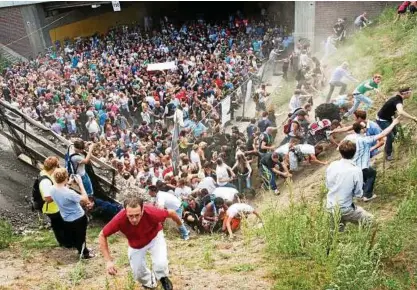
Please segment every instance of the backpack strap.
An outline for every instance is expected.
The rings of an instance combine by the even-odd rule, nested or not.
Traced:
[[[69,156],[69,161],[73,164],[72,158],[77,155],[81,155],[78,153],[74,153]],[[74,174],[77,174],[77,171],[80,163],[77,163],[75,167],[74,168]]]

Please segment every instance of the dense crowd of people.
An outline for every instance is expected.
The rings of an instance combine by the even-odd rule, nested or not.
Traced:
[[[267,106],[270,96],[264,83],[251,94],[256,105],[257,115],[242,133],[236,125],[227,135],[221,120],[221,101],[239,87],[243,91],[231,101],[231,111],[246,95],[246,81],[260,69],[257,60],[265,58],[274,59],[282,50],[289,49],[292,38],[284,35],[283,29],[268,26],[266,21],[250,21],[238,15],[225,25],[201,23],[176,27],[164,19],[160,32],[147,28],[144,35],[138,27],[122,27],[111,30],[105,35],[79,39],[27,63],[15,65],[6,71],[3,78],[3,98],[33,118],[46,124],[57,134],[65,136],[73,141],[73,150],[66,161],[66,168],[60,168],[57,157],[47,157],[39,182],[39,192],[44,202],[40,208],[49,218],[58,243],[64,247],[75,247],[83,258],[91,258],[95,255],[86,247],[87,211],[99,208],[111,219],[100,234],[100,246],[110,274],[117,273],[106,238],[120,230],[129,242],[129,259],[135,278],[146,288],[153,288],[159,280],[165,289],[173,289],[168,274],[167,250],[161,224],[168,218],[174,220],[182,239],[188,240],[192,230],[198,233],[226,232],[231,238],[239,227],[241,219],[248,214],[259,215],[252,206],[243,202],[241,198],[253,192],[254,171],[259,173],[264,189],[280,194],[278,178],[288,179],[305,163],[328,164],[317,157],[332,146],[340,151],[343,159],[331,163],[326,172],[326,185],[328,189],[327,208],[331,214],[341,209],[340,231],[346,222],[359,222],[371,220],[373,216],[353,203],[354,196],[369,201],[376,197],[373,191],[377,172],[370,163],[385,143],[385,157],[391,162],[395,128],[401,119],[393,117],[396,113],[417,121],[414,117],[404,111],[403,101],[412,95],[411,88],[402,88],[379,109],[376,123],[367,119],[367,111],[374,105],[370,92],[378,93],[383,76],[377,74],[359,84],[348,95],[345,79],[358,82],[349,72],[349,64],[345,61],[333,71],[328,81],[321,61],[312,56],[309,42],[303,39],[296,43],[294,51],[281,60],[283,80],[291,70],[297,83],[288,106],[288,118],[279,125],[275,110]],[[85,167],[90,163],[93,155],[117,169],[118,184],[122,185],[123,206],[97,199],[94,195],[94,189]],[[313,117],[312,107],[328,82],[330,87],[325,102],[317,106]],[[153,273],[145,266],[146,251],[151,251],[154,266]],[[175,67],[153,71],[149,70],[150,65],[156,63]],[[282,128],[285,136],[277,148],[277,131]],[[342,125],[342,119],[349,120],[352,115],[355,119],[353,125]],[[67,184],[77,184],[81,195],[68,188]],[[333,30],[342,40],[341,22]],[[335,87],[341,87],[338,98],[332,99]],[[353,131],[342,140],[336,134]],[[174,164],[174,156],[177,149],[179,154],[178,164]],[[364,13],[357,20],[368,21]],[[173,142],[177,132],[179,142]]]

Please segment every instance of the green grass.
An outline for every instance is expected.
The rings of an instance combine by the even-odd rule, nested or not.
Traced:
[[[416,125],[405,122],[395,144],[394,150],[396,161],[388,165],[381,161],[377,162],[377,182],[375,190],[380,198],[369,204],[359,204],[376,216],[378,222],[371,227],[348,225],[344,233],[331,233],[329,225],[329,217],[323,207],[326,196],[325,187],[321,187],[318,194],[319,203],[309,203],[303,200],[297,204],[291,202],[289,209],[276,208],[271,206],[263,212],[266,240],[265,253],[272,265],[270,275],[275,282],[274,289],[310,289],[415,289],[417,282],[417,246],[415,242],[417,238],[417,150],[414,144]],[[417,76],[417,38],[411,36],[417,34],[417,18],[402,19],[394,25],[395,8],[384,12],[373,26],[358,33],[345,44],[329,61],[331,69],[344,61],[348,61],[353,75],[360,80],[368,79],[375,73],[383,74],[381,92],[388,97],[392,95],[401,87],[406,86],[417,87],[415,80]],[[417,97],[405,102],[405,111],[417,115]],[[284,96],[289,95],[292,87],[284,87],[276,101],[277,106],[283,104]],[[384,102],[373,97],[377,109]],[[370,112],[370,118],[374,119],[375,110]],[[355,84],[351,83],[349,89],[353,89]]]
[[[1,219],[0,220],[0,249],[3,249],[8,248],[12,241],[13,234],[11,225],[8,222]]]
[[[255,270],[255,266],[251,264],[239,264],[241,265],[237,265],[233,267],[232,268],[231,270],[235,272],[248,272],[253,271]]]

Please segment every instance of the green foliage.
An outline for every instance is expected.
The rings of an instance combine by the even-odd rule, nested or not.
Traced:
[[[8,247],[12,241],[13,234],[11,225],[7,221],[0,219],[0,249],[4,249]]]
[[[18,246],[28,250],[33,249],[47,249],[57,247],[58,245],[56,241],[55,237],[52,231],[50,230],[41,230],[43,231],[38,231],[27,235],[20,238],[17,242]]]
[[[80,260],[76,265],[74,269],[69,273],[69,279],[73,287],[79,285],[81,281],[87,277],[86,268],[83,260]]]
[[[253,271],[255,270],[255,266],[251,264],[239,264],[241,265],[237,265],[232,268],[232,271],[237,272],[248,272]]]

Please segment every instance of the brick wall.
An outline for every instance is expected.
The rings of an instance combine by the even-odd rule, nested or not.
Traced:
[[[9,7],[0,9],[0,43],[6,45],[23,37],[27,35],[24,20],[21,13],[20,7]],[[27,57],[32,55],[32,51],[30,43],[27,37],[8,46],[11,49],[15,51],[23,56]]]
[[[322,1],[318,1],[314,4],[316,5],[315,14],[315,46],[316,50],[320,48],[321,43],[329,36],[333,33],[333,26],[336,22],[338,18],[346,18],[347,26],[352,26],[355,18],[364,12],[368,13],[368,19],[373,19],[377,16],[387,7],[393,6],[394,8],[402,2],[390,1],[356,1],[352,2],[344,1],[334,1],[328,2]]]

